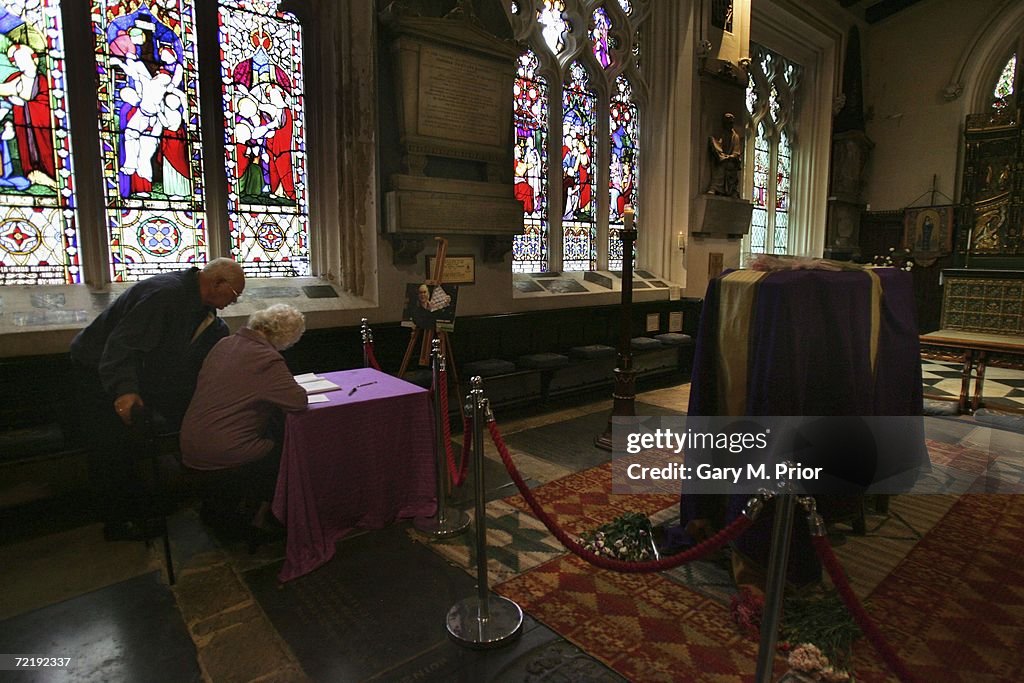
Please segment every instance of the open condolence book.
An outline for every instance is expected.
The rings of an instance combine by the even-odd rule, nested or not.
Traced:
[[[340,390],[340,386],[328,380],[311,373],[295,376],[296,381],[303,387],[307,394],[323,393]]]

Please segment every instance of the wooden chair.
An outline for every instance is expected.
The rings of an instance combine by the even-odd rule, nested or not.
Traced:
[[[133,412],[132,442],[129,446],[134,464],[148,471],[148,479],[142,479],[145,490],[141,492],[144,503],[141,510],[143,539],[149,548],[154,537],[161,537],[163,545],[165,567],[169,585],[174,585],[176,581],[167,520],[177,507],[177,496],[164,470],[163,464],[170,457],[178,461],[178,431],[168,428],[159,417],[144,409]]]

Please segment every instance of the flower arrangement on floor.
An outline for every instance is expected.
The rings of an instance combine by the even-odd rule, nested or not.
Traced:
[[[854,680],[848,672],[834,668],[829,660],[818,647],[810,643],[804,643],[789,651],[787,662],[791,670],[798,672],[813,681],[820,681],[826,683],[842,683]]]
[[[596,554],[619,560],[636,562],[654,559],[654,547],[652,541],[652,527],[649,518],[642,513],[628,512],[592,531],[586,531],[580,534],[580,540],[584,547]]]
[[[880,267],[888,267],[897,268],[908,272],[912,270],[915,264],[911,250],[901,248],[897,250],[896,248],[890,246],[888,254],[875,256],[872,260],[872,265]]]
[[[780,634],[779,649],[787,654],[791,671],[799,672],[805,680],[835,683],[854,680],[848,670],[851,663],[853,642],[862,635],[835,591],[828,591],[804,595],[789,596],[785,598]],[[759,639],[764,603],[763,595],[745,587],[732,597],[731,610],[735,622],[743,633],[753,639]]]
[[[732,596],[730,606],[731,613],[735,622],[742,632],[748,637],[755,640],[759,639],[764,603],[764,597],[759,593],[752,591],[746,586]]]

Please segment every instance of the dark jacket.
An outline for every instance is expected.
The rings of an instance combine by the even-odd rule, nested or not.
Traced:
[[[197,267],[186,270],[156,275],[139,282],[123,293],[88,326],[79,333],[71,343],[71,358],[80,365],[96,371],[105,390],[113,397],[129,393],[138,393],[155,408],[167,408],[182,415],[194,388],[199,368],[211,347],[228,333],[227,327],[216,315],[215,309],[204,305],[200,297]],[[213,321],[196,340],[191,339],[198,327],[209,315],[213,315]]]

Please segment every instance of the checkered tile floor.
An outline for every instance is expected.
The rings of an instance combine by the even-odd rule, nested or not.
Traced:
[[[1010,407],[1024,409],[1024,371],[990,367],[986,367],[983,388],[983,403],[989,408]],[[961,383],[961,366],[955,363],[927,360],[921,362],[925,395],[934,396],[949,396],[955,399],[959,396]],[[970,392],[974,392],[974,380],[971,379]]]

